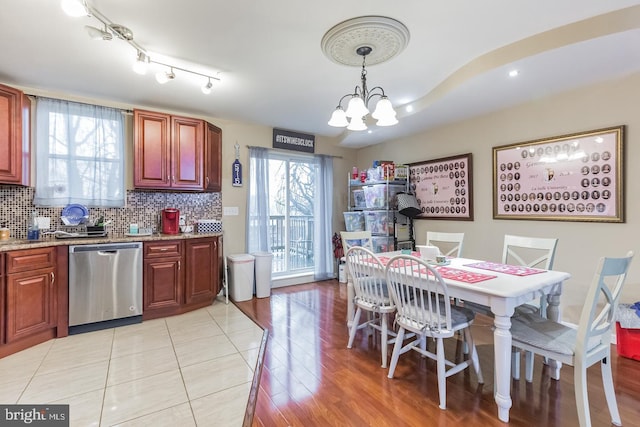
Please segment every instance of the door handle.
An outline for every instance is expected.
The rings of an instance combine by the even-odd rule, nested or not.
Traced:
[[[181,270],[181,262],[182,261],[178,260],[178,270]]]
[[[54,272],[50,272],[51,284],[52,286],[55,282],[55,274]]]

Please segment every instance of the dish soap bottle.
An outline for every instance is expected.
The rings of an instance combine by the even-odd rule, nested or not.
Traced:
[[[30,240],[38,240],[39,238],[39,228],[37,218],[37,212],[33,210],[30,221],[28,224],[27,229],[27,239]]]

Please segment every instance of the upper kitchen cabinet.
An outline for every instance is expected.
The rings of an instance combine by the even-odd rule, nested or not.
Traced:
[[[29,164],[29,153],[30,101],[21,91],[4,85],[0,85],[0,184],[29,185],[29,177],[30,173]]]
[[[221,129],[209,123],[206,123],[205,136],[205,191],[216,192],[221,192],[221,182],[222,178],[221,174],[222,156],[222,133]]]
[[[139,110],[134,110],[134,187],[141,189],[164,189],[192,191],[201,191],[205,190],[204,169],[204,131],[205,121],[183,117],[171,116],[166,114]]]

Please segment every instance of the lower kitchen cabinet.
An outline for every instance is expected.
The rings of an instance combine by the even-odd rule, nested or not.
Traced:
[[[220,284],[218,273],[220,269],[219,262],[219,255],[222,251],[218,251],[218,237],[209,238],[195,239],[186,242],[186,255],[187,265],[186,270],[185,295],[187,304],[193,304],[211,302],[219,292],[220,288]]]
[[[206,306],[211,304],[220,290],[221,260],[222,253],[221,246],[221,237],[204,237],[172,241],[144,242],[143,298],[144,302],[143,311],[143,319],[151,319],[178,314]]]
[[[165,241],[161,242],[144,243],[143,280],[143,318],[155,318],[170,314],[182,306],[183,300],[184,275],[182,270],[183,258],[183,246],[182,241]]]
[[[0,259],[3,263],[4,277],[0,273],[0,282],[2,286],[2,325],[3,332],[0,344],[0,357],[53,338],[67,335],[67,322],[60,317],[66,315],[66,305],[63,301],[59,308],[58,301],[60,297],[65,298],[66,294],[59,287],[66,287],[66,268],[60,267],[63,284],[58,281],[58,249],[54,247],[41,248],[6,252]],[[60,314],[60,308],[65,312]]]

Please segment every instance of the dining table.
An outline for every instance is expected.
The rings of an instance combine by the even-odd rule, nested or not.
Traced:
[[[448,286],[449,297],[482,305],[489,307],[494,316],[494,333],[495,401],[498,408],[498,418],[504,422],[509,422],[509,413],[512,403],[510,391],[511,381],[511,356],[512,350],[511,319],[517,306],[546,296],[547,303],[546,316],[555,321],[560,321],[559,303],[563,282],[571,277],[569,273],[558,271],[533,268],[465,258],[448,258],[445,262],[433,265]],[[353,301],[355,293],[350,277],[347,283],[348,313],[348,325],[353,318]],[[387,265],[392,258],[403,251],[376,253],[383,265]],[[549,360],[552,378],[559,379],[561,363]],[[412,255],[420,257],[419,253],[413,252]]]

